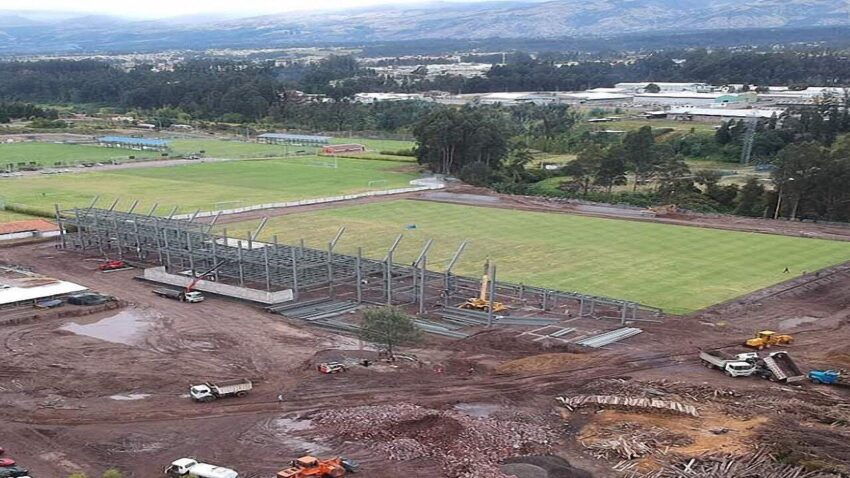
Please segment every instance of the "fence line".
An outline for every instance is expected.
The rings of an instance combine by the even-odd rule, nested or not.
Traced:
[[[196,215],[192,213],[186,214],[175,215],[173,219],[187,219],[193,217],[210,217],[218,214],[227,215],[260,210],[293,207],[336,202],[376,196],[380,196],[400,194],[430,190],[440,189],[444,188],[443,184],[426,185],[385,190],[373,191],[361,193],[337,196],[272,203],[254,205],[238,208],[209,211],[205,211],[201,212]]]

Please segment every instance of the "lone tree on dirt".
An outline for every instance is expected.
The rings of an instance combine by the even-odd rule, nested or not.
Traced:
[[[389,356],[393,357],[393,347],[415,343],[421,339],[421,333],[414,323],[411,317],[398,308],[388,306],[384,307],[367,309],[364,313],[363,325],[359,335],[362,340],[382,345],[386,350]]]

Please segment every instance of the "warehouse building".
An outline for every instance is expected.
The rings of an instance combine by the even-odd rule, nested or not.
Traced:
[[[510,106],[522,104],[531,104],[540,105],[555,104],[559,102],[559,98],[555,93],[549,92],[542,92],[538,93],[530,92],[506,92],[504,93],[492,93],[483,95],[478,98],[478,103],[484,105],[495,105]]]
[[[778,117],[786,111],[782,109],[745,109],[723,108],[707,108],[677,107],[666,111],[667,117],[678,120],[693,121],[723,121],[733,119],[745,119],[750,118],[765,119],[769,119],[774,116]]]
[[[153,139],[119,136],[105,136],[97,138],[97,144],[103,147],[141,150],[164,151],[168,149],[168,142],[160,139]]]
[[[649,85],[653,84],[659,87],[661,93],[679,92],[708,93],[714,91],[714,87],[705,83],[699,83],[689,82],[685,83],[669,82],[625,82],[623,83],[617,83],[614,88],[622,92],[639,93],[644,93]]]
[[[739,93],[705,93],[681,91],[682,92],[650,93],[642,93],[634,95],[634,103],[640,105],[669,106],[705,106],[728,105],[732,104],[737,105],[747,105],[754,103],[758,100],[757,94],[753,92]]]
[[[310,145],[312,146],[329,144],[331,137],[326,136],[306,135],[275,133],[267,133],[257,136],[257,141],[260,143],[271,144],[294,145]]]

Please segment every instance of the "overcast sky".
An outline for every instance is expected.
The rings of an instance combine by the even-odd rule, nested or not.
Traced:
[[[0,0],[0,10],[76,11],[90,13],[151,18],[169,17],[198,14],[230,14],[242,16],[317,8],[326,9],[340,9],[360,7],[379,4],[426,3],[422,0],[320,0],[313,2],[306,2],[302,0],[153,0],[88,0],[78,1],[58,0]],[[483,1],[481,0],[464,0],[468,1]]]

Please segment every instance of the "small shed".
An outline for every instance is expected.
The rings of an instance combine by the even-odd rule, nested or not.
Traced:
[[[335,154],[352,153],[361,153],[366,151],[366,146],[359,144],[339,144],[333,145],[326,146],[322,148],[322,153],[331,155]]]

